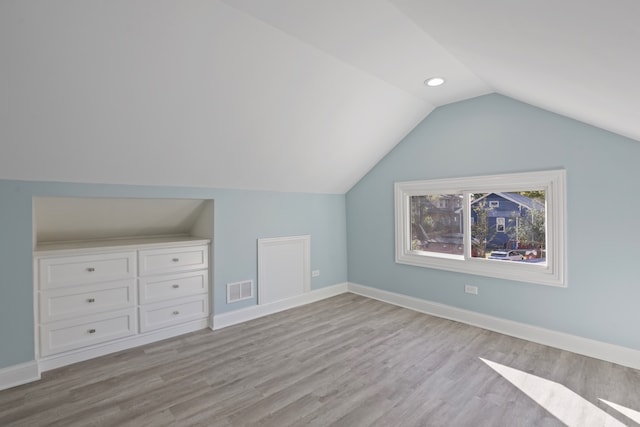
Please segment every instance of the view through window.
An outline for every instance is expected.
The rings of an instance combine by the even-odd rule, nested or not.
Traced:
[[[396,183],[396,262],[414,265],[548,284],[564,286],[565,186],[565,171],[545,171],[491,176],[404,182]]]
[[[471,228],[469,244],[471,244],[470,256],[474,258],[483,258],[495,260],[530,262],[545,262],[546,225],[545,220],[545,190],[519,191],[484,193],[471,193],[468,198]],[[464,244],[465,198],[463,194],[431,194],[410,197],[411,225],[411,251],[464,256]]]

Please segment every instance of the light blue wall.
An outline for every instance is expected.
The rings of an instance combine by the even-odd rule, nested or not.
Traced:
[[[34,356],[32,243],[32,197],[42,196],[94,197],[190,198],[215,200],[214,263],[214,313],[218,314],[256,304],[255,299],[226,305],[226,283],[249,279],[257,280],[257,238],[310,234],[311,238],[311,268],[321,270],[321,276],[313,278],[310,286],[314,289],[345,282],[347,278],[345,195],[328,195],[209,189],[29,182],[0,180],[0,368],[32,360]]]
[[[640,256],[638,213],[640,209],[640,143],[496,94],[476,98],[438,108],[419,125],[347,194],[347,221],[349,281],[516,321],[640,350],[640,308],[640,276],[637,260]],[[393,182],[398,181],[530,171],[563,168],[567,170],[568,216],[568,288],[557,288],[394,264],[394,225]],[[478,285],[479,296],[463,294],[464,284]]]
[[[312,235],[312,268],[321,270],[321,276],[311,280],[313,289],[347,281],[347,258],[349,281],[357,283],[640,350],[640,334],[636,333],[640,320],[640,281],[636,262],[640,233],[636,230],[640,199],[637,195],[640,178],[640,143],[607,132],[498,95],[490,95],[438,108],[345,196],[325,195],[208,189],[31,182],[0,180],[0,368],[32,360],[34,356],[33,316],[32,227],[31,201],[34,196],[198,198],[215,200],[214,274],[214,305],[216,314],[253,305],[255,301],[225,305],[225,283],[257,278],[257,238],[306,234]],[[395,181],[529,171],[565,167],[568,180],[568,288],[563,289],[394,264],[393,185]],[[474,297],[463,293],[463,284],[479,285],[480,294]]]

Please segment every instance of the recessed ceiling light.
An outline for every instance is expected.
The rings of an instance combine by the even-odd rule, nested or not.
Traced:
[[[441,77],[433,77],[428,79],[424,82],[426,86],[434,87],[442,85],[445,81],[445,79]]]

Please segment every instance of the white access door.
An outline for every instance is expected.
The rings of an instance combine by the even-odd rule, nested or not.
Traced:
[[[258,239],[258,304],[266,304],[297,296],[310,291],[310,235],[300,236]]]

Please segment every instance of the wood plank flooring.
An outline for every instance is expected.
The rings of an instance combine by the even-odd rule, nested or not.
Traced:
[[[0,392],[0,426],[318,426],[557,426],[565,424],[485,364],[482,358],[562,384],[623,425],[638,425],[598,399],[602,398],[640,412],[640,371],[620,366],[419,313],[352,294],[343,295],[217,331],[206,330],[46,372],[40,381]],[[583,425],[588,426],[592,421],[586,418]],[[551,390],[548,399],[557,398]]]

